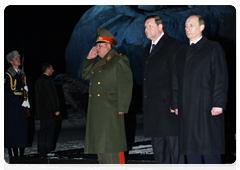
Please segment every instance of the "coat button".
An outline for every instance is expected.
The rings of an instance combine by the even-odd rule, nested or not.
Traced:
[[[98,71],[101,73],[101,70]]]
[[[92,85],[92,83],[89,84]]]
[[[94,72],[91,73],[94,74]]]
[[[91,95],[88,96],[91,97]]]
[[[100,97],[100,94],[97,94],[98,97]]]
[[[97,83],[100,84],[100,82]]]

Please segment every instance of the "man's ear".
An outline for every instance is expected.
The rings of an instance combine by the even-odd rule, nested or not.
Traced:
[[[107,43],[107,46],[110,50],[111,48],[111,44],[109,43]]]
[[[12,60],[9,62],[12,66],[13,65],[13,61]]]
[[[163,30],[163,25],[161,24],[158,25],[159,30]]]
[[[201,26],[200,24],[200,28],[201,32],[204,30],[205,26],[203,23]]]
[[[47,68],[45,72],[48,74],[49,74],[49,70],[51,69]]]

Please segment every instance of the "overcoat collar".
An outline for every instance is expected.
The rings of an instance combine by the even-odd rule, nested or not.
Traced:
[[[115,53],[116,53],[115,49],[112,48],[104,57],[106,60],[106,61],[110,61],[112,58],[114,54]]]
[[[41,76],[44,77],[52,79],[52,76],[48,75],[43,73]]]
[[[12,67],[9,67],[7,71],[8,72],[10,73],[13,78],[17,73],[16,70]],[[20,69],[17,70],[22,74],[22,70]]]
[[[152,57],[165,43],[165,42],[168,38],[169,37],[167,33],[165,32],[163,36],[159,41],[155,47],[153,49],[151,53],[149,53],[149,57]],[[150,51],[151,45],[151,43],[149,43],[148,46],[149,51]]]
[[[202,39],[195,44],[191,46],[188,42],[187,47],[191,50],[197,50],[201,49],[208,40],[207,38],[203,36]]]

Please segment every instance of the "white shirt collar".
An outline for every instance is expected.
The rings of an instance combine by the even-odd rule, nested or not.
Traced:
[[[44,73],[42,74],[44,74],[48,76],[50,76],[48,74]]]
[[[151,41],[153,42],[151,43],[156,45],[162,37],[164,35],[164,31],[155,42]]]
[[[14,69],[17,73],[21,70],[18,69],[18,70],[14,68]]]
[[[201,40],[202,36],[195,41],[194,42],[190,41],[190,46],[193,42],[195,44]]]

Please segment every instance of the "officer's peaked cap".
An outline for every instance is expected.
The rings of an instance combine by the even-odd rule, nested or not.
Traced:
[[[99,28],[96,30],[96,34],[97,38],[96,43],[109,43],[114,46],[118,44],[118,42],[114,36],[107,30],[104,28]]]

